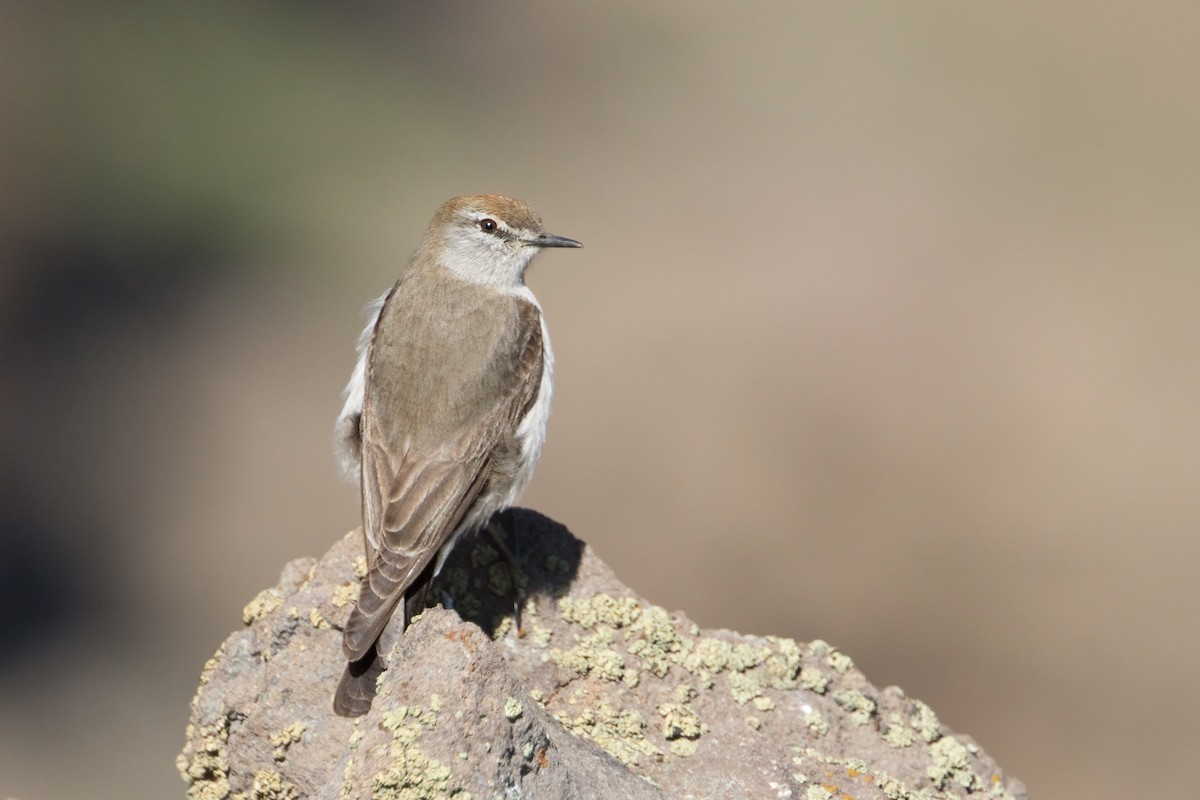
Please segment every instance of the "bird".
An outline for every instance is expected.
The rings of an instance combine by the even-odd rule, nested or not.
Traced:
[[[527,203],[501,194],[454,197],[439,207],[401,277],[388,292],[368,306],[369,320],[359,339],[357,362],[345,391],[345,403],[335,425],[335,445],[344,470],[360,482],[366,567],[356,602],[343,629],[343,653],[348,662],[334,695],[333,710],[342,717],[362,716],[370,707],[391,646],[423,609],[428,588],[458,539],[485,526],[494,514],[511,506],[530,479],[544,443],[552,395],[553,356],[541,306],[524,280],[532,258],[547,248],[579,248],[581,242],[546,232],[538,214]]]

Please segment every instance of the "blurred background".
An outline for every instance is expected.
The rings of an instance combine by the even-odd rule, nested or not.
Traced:
[[[339,481],[329,442],[367,302],[395,280],[437,205],[456,193],[503,192],[531,201],[552,231],[585,241],[586,250],[542,255],[528,276],[547,313],[558,359],[555,411],[540,469],[523,502],[568,524],[640,594],[709,626],[830,641],[848,652],[876,685],[898,684],[979,743],[1040,797],[1183,796],[1182,773],[1197,748],[1200,580],[1200,117],[1196,6],[1009,3],[640,3],[623,0],[572,8],[548,1],[503,3],[9,4],[0,9],[0,797],[181,797],[175,762],[200,668],[288,559],[318,555],[358,521],[357,490]]]

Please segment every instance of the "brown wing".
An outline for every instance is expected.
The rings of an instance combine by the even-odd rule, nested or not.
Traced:
[[[518,363],[504,392],[473,422],[462,427],[450,440],[427,452],[394,452],[383,445],[375,413],[363,413],[362,482],[365,533],[371,545],[367,575],[344,631],[344,652],[351,661],[361,658],[377,640],[407,589],[453,535],[489,481],[492,452],[504,437],[510,436],[536,399],[543,368],[543,349],[539,311],[532,305],[521,303],[521,340],[517,349]]]

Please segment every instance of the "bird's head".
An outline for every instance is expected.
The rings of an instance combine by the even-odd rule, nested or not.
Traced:
[[[501,288],[517,287],[523,283],[525,271],[533,257],[545,247],[583,247],[578,241],[545,232],[540,216],[530,206],[519,200],[499,195],[458,196],[444,203],[435,215],[425,238],[423,249],[441,265],[465,280]]]

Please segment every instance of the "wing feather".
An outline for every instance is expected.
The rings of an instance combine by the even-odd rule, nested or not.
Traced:
[[[497,448],[514,435],[515,428],[536,400],[543,368],[543,349],[539,309],[521,301],[521,340],[515,343],[517,363],[505,390],[476,420],[468,421],[450,440],[429,451],[421,452],[408,448],[398,453],[387,447],[371,405],[369,389],[363,418],[362,473],[364,529],[368,543],[368,571],[362,585],[359,600],[344,629],[344,652],[349,661],[357,661],[370,651],[406,592],[446,542],[451,539],[492,477],[492,461]]]

